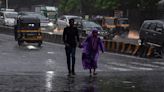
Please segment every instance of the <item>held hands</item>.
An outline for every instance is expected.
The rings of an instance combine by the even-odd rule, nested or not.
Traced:
[[[78,47],[81,48],[83,47],[82,44],[79,44]]]
[[[102,50],[102,53],[104,53],[104,50]]]
[[[67,43],[65,43],[65,46],[67,47],[71,46]]]

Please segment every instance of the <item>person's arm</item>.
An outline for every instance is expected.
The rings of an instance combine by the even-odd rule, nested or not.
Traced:
[[[16,42],[17,40],[18,36],[17,38],[18,34],[17,29],[17,25],[14,25],[14,35]]]
[[[66,46],[68,46],[67,41],[67,31],[66,33],[67,29],[65,28],[64,27],[63,36],[63,41]]]
[[[77,28],[77,34],[76,32],[77,40],[79,43],[80,41],[79,34],[79,30]]]
[[[66,41],[65,39],[66,33],[65,31],[66,31],[64,27],[63,35],[63,39],[62,37],[64,44]]]
[[[77,32],[76,30],[76,38],[79,46],[80,48],[81,43],[80,42],[79,31],[76,27]]]
[[[102,41],[99,37],[99,45],[102,52],[103,54],[104,50],[104,46]]]

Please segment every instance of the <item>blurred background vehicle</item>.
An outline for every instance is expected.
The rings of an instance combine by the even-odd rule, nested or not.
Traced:
[[[69,26],[69,19],[74,19],[75,21],[75,23],[77,26],[81,24],[82,17],[81,16],[69,15],[64,15],[60,17],[59,18],[57,21],[57,25],[58,27],[63,29],[64,28],[67,26]]]
[[[8,26],[12,26],[16,25],[16,19],[18,15],[18,13],[14,11],[0,11],[0,24],[3,25]]]
[[[121,36],[123,37],[127,35],[128,35],[129,31],[129,22],[128,18],[117,18],[117,29],[118,29]]]
[[[139,33],[140,41],[141,45],[146,45],[154,47],[156,52],[158,52],[159,55],[162,56],[164,49],[164,21],[162,20],[145,20],[142,24],[141,29],[140,27]]]
[[[106,29],[111,36],[116,36],[114,35],[118,34],[117,25],[117,18],[113,17],[103,17],[101,23],[102,26],[105,31]]]
[[[103,29],[108,30],[108,31],[112,37],[113,34],[113,38],[115,35],[118,35],[122,37],[126,37],[128,35],[129,31],[129,25],[128,18],[124,18],[110,17],[106,17],[102,18],[102,21],[101,21]]]
[[[139,36],[142,43],[143,44],[147,44],[159,47],[164,47],[164,29],[163,31],[164,27],[164,21],[162,20],[145,20],[142,25],[139,32]]]
[[[53,31],[55,27],[53,22],[51,21],[43,15],[39,14],[41,13],[31,12],[19,12],[19,15],[23,15],[32,16],[38,17],[40,20],[41,29],[44,31]]]
[[[33,4],[32,9],[31,11],[39,13],[43,15],[50,20],[55,24],[56,24],[58,16],[58,8],[54,6],[50,6],[40,5],[34,5]]]
[[[82,36],[86,36],[90,34],[91,34],[93,29],[97,29],[98,30],[98,34],[103,40],[108,34],[109,33],[105,30],[103,30],[103,28],[98,24],[92,21],[84,20],[83,19],[80,27],[78,27]]]
[[[18,45],[21,46],[24,42],[31,43],[38,43],[39,48],[40,47],[42,43],[42,35],[40,27],[40,20],[39,18],[34,16],[22,15],[23,16],[19,16],[17,19],[17,26],[16,24],[14,32],[15,34],[15,40],[18,41]]]

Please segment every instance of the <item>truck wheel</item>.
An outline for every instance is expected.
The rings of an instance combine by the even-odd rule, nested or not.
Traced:
[[[18,40],[18,45],[21,46],[23,42],[23,41]]]
[[[38,47],[41,47],[42,43],[42,41],[39,41],[38,43]]]

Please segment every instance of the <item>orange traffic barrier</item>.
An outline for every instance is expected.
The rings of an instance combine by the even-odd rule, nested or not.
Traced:
[[[154,49],[153,47],[149,47],[148,50],[147,55],[145,55],[149,58],[152,56]]]
[[[111,45],[111,51],[116,51],[116,42],[111,42],[112,44],[111,43],[112,47]]]
[[[125,43],[122,43],[121,50],[122,54],[125,50]]]
[[[130,45],[129,43],[127,49],[125,52],[125,53],[129,53],[132,47],[131,43]]]
[[[136,45],[133,52],[132,51],[132,55],[136,55],[139,50],[141,46],[142,45]]]

